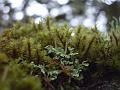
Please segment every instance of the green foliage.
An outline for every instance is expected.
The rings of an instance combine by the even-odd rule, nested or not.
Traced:
[[[84,68],[85,70],[85,65],[87,68],[88,64],[87,63],[85,64],[80,64],[78,58],[77,60],[76,55],[79,53],[74,53],[73,51],[74,49],[69,47],[68,46],[67,51],[63,51],[65,50],[59,47],[55,48],[53,48],[53,47],[49,45],[50,46],[46,46],[45,49],[47,50],[48,56],[50,56],[52,58],[53,62],[57,62],[57,67],[55,67],[56,69],[54,70],[60,71],[56,74],[59,74],[61,70],[57,70],[58,68],[62,69],[62,73],[63,72],[70,76],[70,77],[82,79],[81,77],[81,73]]]
[[[4,31],[0,36],[0,73],[1,83],[0,85],[4,85],[3,86],[0,90],[28,90],[26,89],[33,90],[41,90],[42,85],[41,84],[41,80],[43,85],[47,90],[55,90],[53,89],[61,90],[67,88],[67,89],[71,87],[71,89],[76,90],[79,86],[75,84],[72,88],[70,84],[71,84],[73,79],[79,81],[83,80],[85,78],[83,74],[85,73],[82,73],[88,69],[89,69],[89,65],[92,63],[103,64],[101,65],[116,67],[114,68],[120,69],[120,29],[119,25],[118,27],[117,25],[117,30],[113,31],[113,27],[112,29],[108,34],[104,34],[98,31],[96,27],[95,27],[91,29],[90,30],[84,27],[80,26],[73,28],[66,24],[60,26],[50,21],[50,18],[48,17],[45,22],[41,22],[38,24],[36,24],[32,22],[28,23],[29,24],[18,23],[11,28]],[[59,80],[59,79],[64,81],[58,82],[58,85],[54,85],[53,81]],[[64,83],[66,85],[64,85],[60,83]],[[15,84],[14,88],[12,86]],[[66,79],[65,77],[67,77],[67,81]]]
[[[0,90],[43,90],[41,83],[41,82],[38,77],[35,77],[27,74],[25,69],[22,69],[21,65],[20,64],[19,65],[17,61],[13,61],[8,64],[3,66],[4,67],[0,70],[3,70],[3,72],[1,72],[0,85]],[[1,63],[0,65],[2,65]]]

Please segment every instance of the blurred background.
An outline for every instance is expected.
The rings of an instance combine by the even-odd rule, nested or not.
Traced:
[[[109,27],[109,22],[110,22],[115,18],[118,20],[120,20],[120,0],[0,0],[0,31],[4,30],[3,29],[3,28],[12,26],[13,23],[17,21],[21,21],[27,23],[32,17],[35,21],[35,23],[39,23],[42,19],[48,16],[50,16],[54,18],[56,22],[60,23],[67,22],[72,26],[74,27],[74,26],[82,24],[83,25],[86,27],[90,28],[96,25],[99,30],[103,32],[107,30],[110,26]]]

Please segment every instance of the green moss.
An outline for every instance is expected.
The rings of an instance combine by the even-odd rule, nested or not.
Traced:
[[[55,61],[55,58],[61,57],[63,53],[63,56],[70,54],[69,49],[68,51],[69,47],[74,48],[74,52],[77,53],[77,54],[73,60],[77,60],[78,64],[78,66],[82,64],[85,62],[91,63],[92,62],[96,63],[110,66],[115,67],[120,70],[120,57],[119,59],[120,53],[120,27],[118,26],[117,25],[117,30],[113,30],[113,27],[110,32],[106,34],[104,34],[98,31],[96,27],[91,29],[88,29],[82,26],[74,27],[76,28],[71,28],[69,25],[65,24],[61,26],[57,25],[53,22],[52,23],[48,17],[45,21],[41,22],[38,24],[36,24],[32,22],[27,24],[19,23],[18,23],[11,28],[6,30],[0,35],[0,67],[2,71],[0,72],[1,73],[1,78],[3,78],[3,76],[6,80],[3,79],[4,83],[2,81],[1,85],[6,86],[1,89],[0,90],[13,90],[13,87],[10,85],[16,83],[14,90],[26,90],[30,88],[29,90],[40,90],[41,86],[40,84],[42,79],[46,88],[47,87],[53,88],[52,84],[50,82],[52,81],[49,77],[48,73],[54,73],[58,72],[54,70],[60,70],[61,73],[60,63]],[[55,56],[51,58],[49,55],[47,56],[48,52],[45,49],[45,47],[51,45],[53,49],[54,53]],[[8,76],[4,77],[4,75],[6,69],[5,68],[9,66],[11,68],[8,70],[10,74]],[[57,78],[60,73],[57,73],[57,76],[54,76]],[[35,76],[40,76],[36,80]],[[57,50],[59,49],[60,47],[62,51]],[[73,78],[70,75],[66,76]],[[66,64],[65,67],[69,68]],[[62,54],[57,54],[59,53],[57,52],[62,53]],[[65,61],[66,60],[68,60],[64,57]],[[2,62],[6,62],[6,65],[5,63],[1,63]],[[37,83],[35,85],[35,82],[39,82]]]

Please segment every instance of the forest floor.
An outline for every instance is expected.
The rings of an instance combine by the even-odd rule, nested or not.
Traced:
[[[106,68],[104,72],[102,72],[102,77],[99,77],[95,79],[96,78],[92,78],[86,81],[85,80],[86,84],[85,82],[81,88],[81,90],[120,90],[120,71],[118,70],[113,69],[111,68],[107,68],[107,70]]]

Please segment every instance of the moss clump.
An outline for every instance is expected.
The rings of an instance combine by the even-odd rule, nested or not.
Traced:
[[[4,31],[0,36],[0,71],[1,83],[0,85],[4,85],[3,86],[0,90],[8,89],[13,90],[42,90],[41,87],[41,80],[43,85],[47,90],[50,89],[54,89],[59,90],[57,89],[63,88],[70,87],[72,82],[75,80],[79,81],[84,78],[86,78],[83,71],[87,71],[89,68],[90,70],[89,66],[94,63],[100,66],[106,66],[110,66],[117,69],[120,69],[120,30],[120,26],[115,29],[112,28],[110,32],[106,34],[104,34],[98,31],[96,27],[91,29],[90,30],[82,26],[80,26],[73,28],[69,27],[69,25],[65,24],[61,26],[51,22],[49,18],[47,18],[46,21],[40,22],[39,24],[35,24],[32,22],[27,24],[19,23],[18,23],[11,28]],[[74,82],[74,83],[72,87],[76,90],[81,87]],[[103,67],[102,68],[100,67],[98,71],[94,71],[97,73],[101,72],[100,73],[104,71]],[[49,46],[53,48],[48,48],[47,49],[44,48]],[[80,78],[76,78],[72,76],[77,76]],[[59,83],[56,86],[55,82]],[[71,71],[75,71],[72,74]],[[56,81],[60,79],[60,82]],[[61,84],[64,83],[65,85]]]

